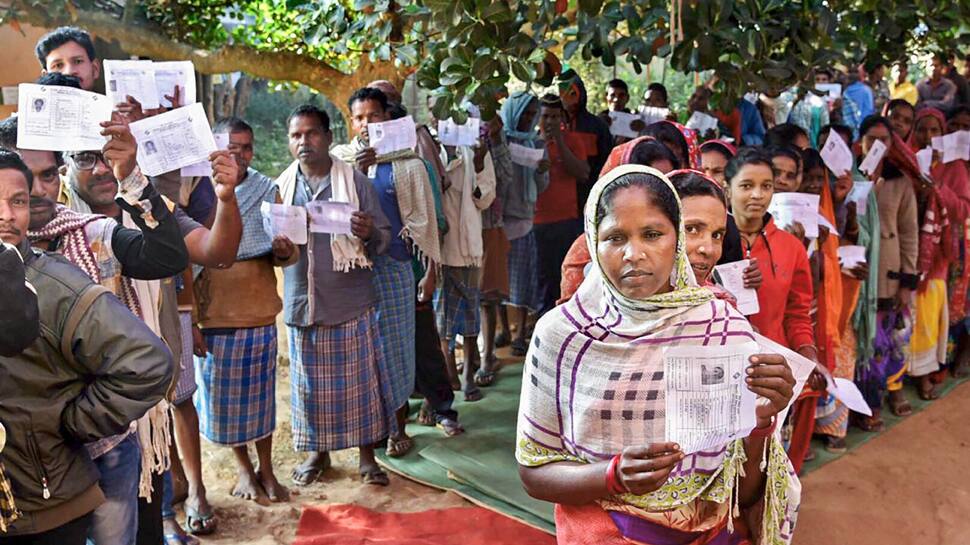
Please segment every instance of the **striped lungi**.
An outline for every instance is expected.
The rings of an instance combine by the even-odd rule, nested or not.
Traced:
[[[359,317],[334,326],[287,327],[290,337],[292,429],[294,448],[298,451],[310,451],[321,452],[373,444],[387,437],[394,421],[394,412],[397,408],[384,404],[378,358],[380,348],[375,309],[368,309]]]
[[[208,351],[204,358],[194,358],[200,385],[195,399],[201,433],[211,442],[226,446],[241,446],[272,435],[276,425],[275,387],[276,383],[277,333],[275,324],[260,327],[235,329],[231,332],[221,330],[215,333],[203,332]]]
[[[470,336],[478,335],[480,328],[480,319],[479,308],[480,300],[479,281],[480,269],[475,267],[460,267],[442,266],[439,287],[435,292],[434,303],[439,334],[446,339],[452,339],[455,333]]]
[[[179,312],[179,317],[181,333],[181,348],[179,362],[178,375],[175,392],[172,401],[173,405],[180,405],[191,398],[197,389],[196,376],[193,360],[194,356],[193,352],[194,338],[192,328],[192,312]]]
[[[514,306],[526,308],[533,311],[537,311],[541,304],[539,297],[536,238],[533,230],[526,235],[510,241],[510,248],[508,256],[509,291],[508,303]]]
[[[377,318],[381,342],[381,354],[378,360],[381,376],[381,386],[384,398],[390,408],[398,408],[404,405],[413,391],[415,382],[415,305],[416,295],[414,290],[415,280],[411,261],[400,261],[388,256],[378,256],[374,261],[374,270],[373,283],[378,296]]]

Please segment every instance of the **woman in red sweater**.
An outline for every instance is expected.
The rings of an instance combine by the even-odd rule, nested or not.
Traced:
[[[812,279],[806,250],[798,238],[776,226],[767,210],[774,192],[774,172],[771,155],[762,149],[742,148],[726,167],[727,191],[735,221],[740,232],[745,258],[757,259],[762,275],[762,282],[758,290],[760,313],[748,317],[750,323],[763,335],[817,362],[814,331],[810,315],[813,294]],[[809,388],[805,390],[794,406],[790,416],[790,425],[794,427],[788,453],[797,472],[800,468],[808,450],[814,427],[815,407],[819,393],[815,388],[819,386],[820,374],[814,373]]]

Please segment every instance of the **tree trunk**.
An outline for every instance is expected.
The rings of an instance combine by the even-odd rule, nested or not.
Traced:
[[[236,84],[235,93],[235,102],[233,106],[232,115],[241,118],[245,116],[245,112],[248,106],[251,97],[253,84],[253,79],[244,73]]]

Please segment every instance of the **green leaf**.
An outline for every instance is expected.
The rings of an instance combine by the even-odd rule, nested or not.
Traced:
[[[513,75],[522,82],[530,82],[535,79],[536,74],[535,69],[532,65],[518,60],[512,60],[510,63]]]

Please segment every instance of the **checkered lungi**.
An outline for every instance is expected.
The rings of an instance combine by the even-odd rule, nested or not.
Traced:
[[[455,333],[471,336],[479,334],[480,329],[480,314],[479,310],[480,300],[479,279],[480,269],[476,267],[460,267],[442,266],[439,286],[435,293],[434,304],[439,332],[443,339],[452,339]]]
[[[194,358],[200,383],[195,400],[201,433],[211,442],[226,446],[241,446],[272,435],[276,425],[275,389],[276,383],[277,333],[275,324],[261,327],[235,329],[233,333],[220,331],[216,333],[203,332],[208,351],[204,358]]]
[[[298,451],[330,451],[373,444],[387,437],[394,421],[394,411],[398,408],[385,404],[382,395],[378,357],[380,348],[375,309],[368,309],[359,317],[334,326],[288,327],[290,339],[292,428],[294,448]]]
[[[410,261],[400,261],[388,256],[378,256],[374,261],[373,283],[378,296],[377,319],[381,342],[381,354],[378,360],[381,377],[381,386],[384,399],[389,407],[398,408],[404,405],[413,391],[415,382],[415,311],[414,272]]]
[[[537,311],[541,305],[539,298],[538,281],[538,271],[537,264],[538,258],[536,240],[534,231],[530,230],[528,234],[510,241],[510,250],[508,255],[509,285],[509,292],[508,303],[514,306],[526,308],[533,311]]]
[[[193,349],[192,317],[191,312],[179,312],[181,345],[177,382],[172,404],[179,405],[191,399],[197,388]]]

